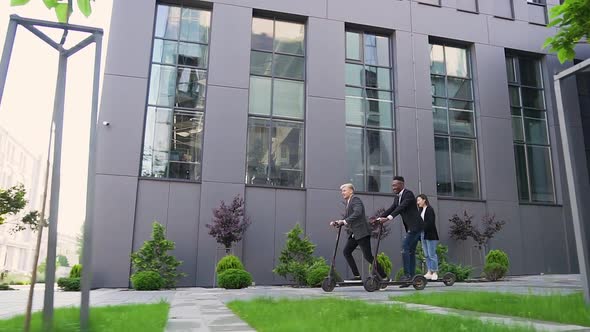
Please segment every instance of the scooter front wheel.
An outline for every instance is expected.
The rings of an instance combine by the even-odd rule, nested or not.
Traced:
[[[378,281],[373,277],[371,276],[369,276],[364,282],[363,284],[364,288],[367,292],[372,292],[376,291],[379,287]]]
[[[336,285],[336,281],[333,279],[329,277],[326,277],[323,281],[321,287],[325,292],[332,292],[334,289]]]
[[[443,282],[445,285],[446,286],[453,286],[456,280],[456,278],[455,274],[451,272],[447,272],[443,277]]]

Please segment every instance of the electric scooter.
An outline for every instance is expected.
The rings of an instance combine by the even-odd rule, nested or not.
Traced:
[[[325,292],[332,292],[336,286],[342,287],[351,286],[359,286],[363,285],[363,281],[361,280],[346,281],[342,280],[337,280],[335,270],[335,263],[339,241],[343,225],[337,226],[338,230],[337,236],[336,243],[328,276],[323,280],[321,287]]]
[[[413,286],[417,290],[423,290],[426,286],[428,282],[443,282],[447,286],[452,286],[456,280],[456,276],[452,272],[447,272],[442,279],[434,280],[428,280],[422,275],[415,275],[411,280],[405,281],[383,281],[378,274],[376,269],[377,257],[383,229],[383,223],[380,223],[374,260],[372,267],[371,275],[364,281],[363,285],[366,291],[373,292],[378,289],[385,289],[388,285]]]

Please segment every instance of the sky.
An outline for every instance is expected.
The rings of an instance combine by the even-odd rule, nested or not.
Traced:
[[[22,144],[32,153],[39,156],[44,164],[47,157],[47,148],[57,73],[58,52],[24,28],[19,27],[17,33],[0,111],[0,126],[7,130],[12,137]],[[87,172],[88,146],[94,57],[95,47],[91,45],[71,57],[68,64],[62,157],[60,201],[58,224],[58,232],[71,235],[78,234],[85,216],[85,199]],[[26,6],[10,7],[9,1],[0,1],[0,46],[3,47],[10,15],[16,14],[22,17],[56,21],[55,13],[47,9],[41,0],[31,0]],[[88,19],[75,9],[69,23],[101,28],[106,32],[103,39],[101,74],[101,86],[108,41],[108,34],[113,0],[92,1],[93,13]],[[87,34],[70,32],[65,46],[69,48],[85,38]],[[62,32],[53,29],[40,29],[58,43]]]

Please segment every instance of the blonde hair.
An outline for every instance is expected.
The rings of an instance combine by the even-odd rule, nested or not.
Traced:
[[[349,188],[350,189],[354,192],[355,190],[354,185],[351,183],[347,183],[340,186],[340,188],[341,190],[345,188]]]

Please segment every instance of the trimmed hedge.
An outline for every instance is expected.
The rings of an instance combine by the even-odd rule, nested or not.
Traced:
[[[157,290],[161,289],[164,285],[165,281],[160,274],[154,271],[143,271],[133,274],[131,277],[132,285],[134,289],[139,290]]]
[[[491,250],[486,257],[486,260],[484,268],[484,273],[487,279],[491,281],[495,281],[503,278],[506,274],[509,268],[509,260],[507,254],[501,250]]]
[[[59,288],[63,289],[65,291],[80,291],[80,278],[59,278],[57,282]]]
[[[228,255],[224,257],[217,263],[216,270],[217,274],[219,274],[229,269],[234,269],[245,270],[245,269],[242,263],[238,257],[234,255]]]
[[[249,287],[252,283],[252,279],[251,275],[247,271],[240,269],[227,269],[218,275],[218,283],[220,287],[227,289],[239,289]]]

